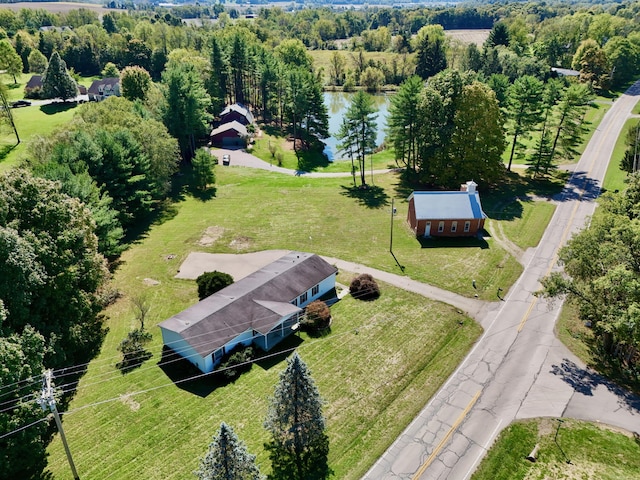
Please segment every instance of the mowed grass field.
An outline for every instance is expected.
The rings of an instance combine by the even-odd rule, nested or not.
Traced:
[[[625,432],[616,431],[603,426],[567,419],[562,420],[546,418],[515,422],[502,432],[494,446],[471,478],[477,480],[567,479],[590,479],[607,480],[636,479],[640,478],[640,448],[637,437]],[[526,459],[536,444],[540,445],[536,463],[532,463]]]
[[[196,282],[174,279],[181,262],[191,250],[230,253],[275,248],[298,249],[347,259],[401,273],[388,251],[390,219],[390,198],[401,191],[395,174],[375,176],[375,194],[369,201],[380,206],[374,209],[349,195],[349,177],[316,179],[278,175],[243,168],[217,166],[217,196],[205,202],[185,195],[143,238],[124,253],[113,282],[124,296],[107,311],[110,330],[99,357],[91,363],[65,418],[65,428],[81,476],[89,478],[189,478],[222,420],[233,426],[266,471],[270,465],[262,446],[267,437],[262,425],[271,393],[285,364],[282,357],[259,363],[234,383],[214,390],[210,378],[193,385],[177,385],[157,364],[161,354],[161,336],[156,324],[197,301]],[[458,364],[480,333],[480,327],[451,307],[384,285],[382,299],[372,303],[357,302],[348,297],[333,307],[334,322],[330,336],[314,340],[303,335],[297,350],[310,367],[325,400],[331,446],[330,463],[338,478],[359,478],[411,420]],[[394,251],[410,276],[472,295],[471,279],[475,278],[482,297],[493,299],[498,285],[510,285],[521,272],[519,264],[490,238],[486,243],[422,248],[405,224],[407,204],[397,198],[394,222]],[[114,366],[119,360],[117,345],[136,324],[130,300],[135,296],[144,296],[151,305],[150,331],[154,334],[152,357],[139,369],[123,376]],[[71,478],[59,438],[50,446],[50,469],[56,479]],[[209,226],[221,236],[210,247],[198,244]],[[512,220],[527,230],[527,215]],[[342,271],[339,281],[348,283],[352,275]]]
[[[126,298],[110,309],[110,333],[99,357],[92,363],[64,420],[65,429],[81,478],[104,479],[112,478],[189,479],[221,421],[232,425],[239,437],[244,440],[265,473],[269,471],[269,462],[262,445],[269,438],[263,426],[270,396],[286,363],[283,355],[260,362],[233,383],[214,389],[215,381],[210,376],[189,384],[176,385],[157,364],[160,357],[161,337],[158,329],[154,327],[153,357],[137,370],[122,376],[113,366],[118,360],[116,345],[133,325]],[[461,360],[480,333],[480,327],[451,307],[381,284],[382,297],[374,302],[359,302],[348,296],[332,307],[333,321],[331,334],[323,338],[294,337],[284,346],[296,349],[308,365],[326,403],[324,407],[331,445],[329,461],[337,479],[358,479],[368,469],[419,411]],[[137,262],[127,254],[122,270],[133,284],[152,298],[153,320],[158,320],[196,301],[195,282],[172,280],[173,268],[160,277],[162,284],[147,288],[139,277],[141,256],[152,255],[164,240],[151,236],[130,253],[138,255]],[[57,437],[49,449],[49,469],[56,480],[72,478],[60,441]],[[351,275],[342,272],[339,280],[347,284]],[[171,264],[160,257],[158,263]]]

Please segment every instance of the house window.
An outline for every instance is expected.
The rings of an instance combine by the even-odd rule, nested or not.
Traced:
[[[308,295],[307,292],[306,292],[299,296],[300,304],[306,303]]]
[[[297,298],[296,298],[292,301],[293,305],[297,306],[298,305],[297,300]]]
[[[445,221],[440,221],[438,225],[438,232],[440,233],[444,232]]]
[[[314,285],[316,286],[312,287],[312,296],[314,296],[318,294],[319,292],[319,285]]]
[[[454,233],[457,231],[457,221],[453,221],[451,227],[451,232]]]
[[[464,228],[464,232],[469,232],[470,228],[470,221],[465,221]]]

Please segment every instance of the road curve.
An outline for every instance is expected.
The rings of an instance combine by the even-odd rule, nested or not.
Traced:
[[[485,327],[485,332],[466,358],[439,391],[371,469],[365,474],[364,479],[443,479],[464,480],[469,478],[499,433],[515,419],[543,416],[558,417],[564,416],[606,423],[640,433],[640,399],[611,384],[588,369],[555,338],[554,328],[561,306],[560,302],[553,303],[533,295],[540,287],[539,280],[556,268],[558,250],[572,234],[581,229],[595,209],[595,204],[614,145],[640,94],[639,81],[612,105],[594,134],[562,193],[557,197],[558,207],[539,245],[529,257],[523,273],[508,293],[498,309],[481,309],[478,319]]]

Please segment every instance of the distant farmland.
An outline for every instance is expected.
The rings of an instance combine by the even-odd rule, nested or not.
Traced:
[[[446,30],[445,35],[450,39],[465,44],[469,44],[474,43],[480,47],[486,40],[490,32],[490,29],[477,29],[475,30]]]
[[[0,8],[18,11],[22,9],[40,9],[48,11],[52,13],[64,13],[82,8],[96,11],[99,13],[105,13],[111,10],[102,6],[101,4],[89,3],[59,2],[19,2],[17,3],[4,3],[0,4]]]

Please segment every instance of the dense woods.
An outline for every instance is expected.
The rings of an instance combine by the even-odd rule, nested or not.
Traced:
[[[236,102],[247,105],[262,124],[293,140],[294,149],[322,151],[322,139],[328,136],[328,114],[322,98],[323,88],[358,90],[339,135],[342,151],[365,186],[365,161],[375,149],[376,112],[366,92],[393,90],[386,142],[409,185],[451,189],[472,177],[483,187],[499,187],[514,160],[525,159],[532,177],[548,176],[560,161],[571,158],[582,131],[583,114],[596,93],[605,93],[636,78],[640,70],[640,2],[595,5],[574,3],[517,3],[451,7],[373,8],[341,11],[323,7],[292,11],[254,6],[250,20],[234,7],[195,5],[161,9],[118,9],[101,16],[85,8],[57,14],[40,9],[0,10],[0,66],[14,84],[20,72],[43,75],[43,87],[34,97],[72,99],[80,76],[120,76],[123,97],[79,106],[70,123],[49,136],[32,139],[20,170],[0,176],[0,429],[9,432],[42,418],[33,398],[43,369],[85,364],[100,348],[105,331],[101,310],[118,294],[108,290],[108,260],[113,262],[167,203],[178,170],[195,168],[199,190],[204,190],[216,180],[202,150],[213,122],[225,105]],[[577,302],[609,353],[630,363],[637,358],[638,340],[634,286],[637,269],[632,244],[609,236],[618,230],[624,239],[634,239],[637,205],[623,196],[608,198],[603,215],[588,233],[563,251],[562,258],[573,281],[554,276],[547,284],[548,294],[567,294]],[[14,436],[0,437],[0,479],[37,477],[46,464],[44,451],[51,432],[44,422]],[[273,438],[269,451],[284,473],[302,453],[283,449],[277,415],[273,412],[268,422]],[[485,44],[464,44],[447,36],[448,29],[491,28]],[[637,170],[637,128],[623,166],[630,172]],[[318,431],[310,441],[324,457],[328,446],[318,412]],[[590,259],[604,257],[600,249],[611,246],[625,251],[621,265],[618,253],[597,266]],[[327,67],[315,65],[313,53],[329,50]],[[551,67],[577,70],[577,77],[557,77]],[[0,90],[5,112],[0,118],[5,123],[12,121],[4,93]],[[505,149],[510,153],[506,167],[502,160]],[[630,192],[637,197],[637,178]]]

